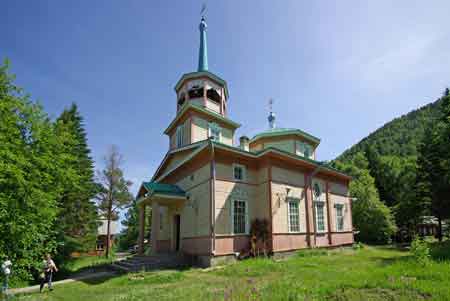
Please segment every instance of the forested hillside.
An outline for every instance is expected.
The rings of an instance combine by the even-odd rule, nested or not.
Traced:
[[[393,120],[387,123],[347,150],[331,163],[335,167],[352,175],[353,180],[350,186],[350,193],[356,200],[353,213],[355,226],[360,232],[360,239],[369,242],[385,242],[394,237],[401,239],[409,239],[415,235],[418,224],[423,215],[435,215],[440,219],[448,218],[447,209],[442,204],[447,203],[445,195],[448,187],[446,172],[439,167],[445,165],[447,138],[445,132],[450,120],[446,116],[447,109],[450,98],[447,88],[442,97],[434,102]],[[433,136],[432,142],[427,142],[426,136]],[[438,191],[433,191],[433,187],[437,187]],[[371,226],[366,229],[367,224]]]
[[[417,147],[421,140],[425,130],[433,120],[435,120],[439,114],[439,106],[441,99],[412,111],[387,123],[366,137],[339,156],[337,160],[346,162],[350,160],[359,152],[366,151],[369,146],[381,156],[417,156]]]

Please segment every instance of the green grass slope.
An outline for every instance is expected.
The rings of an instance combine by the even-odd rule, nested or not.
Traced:
[[[18,296],[16,300],[68,300],[79,301],[139,300],[275,300],[450,300],[450,265],[440,257],[432,260],[429,265],[423,266],[416,262],[409,252],[389,247],[366,247],[362,249],[328,250],[313,250],[301,251],[297,255],[282,261],[275,261],[271,259],[252,259],[215,269],[192,269],[181,271],[166,271],[128,274],[107,279],[66,284],[56,286],[53,292],[36,293]],[[448,244],[445,249],[448,253]]]

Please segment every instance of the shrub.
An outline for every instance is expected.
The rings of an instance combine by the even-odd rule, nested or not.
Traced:
[[[412,241],[411,246],[411,252],[414,258],[418,263],[422,265],[426,265],[429,261],[430,255],[430,250],[427,243],[422,239],[419,237],[417,237]]]
[[[364,249],[364,247],[365,247],[363,243],[359,242],[357,242],[353,244],[352,247],[354,250]]]

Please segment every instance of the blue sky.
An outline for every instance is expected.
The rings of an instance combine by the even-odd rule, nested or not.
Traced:
[[[207,1],[209,68],[228,82],[230,93],[230,118],[243,124],[235,136],[252,135],[267,128],[267,104],[270,97],[274,98],[278,126],[300,128],[322,139],[318,152],[318,160],[330,160],[377,128],[395,117],[435,100],[450,83],[450,2],[446,1],[293,1],[227,1]],[[126,176],[134,182],[133,192],[142,180],[149,180],[168,148],[168,138],[161,133],[175,116],[176,100],[173,88],[182,74],[196,69],[199,43],[198,23],[202,1],[40,1],[8,0],[2,2],[0,13],[0,58],[9,58],[18,83],[54,117],[75,100],[85,119],[89,142],[98,165],[110,144],[116,144],[124,155]]]

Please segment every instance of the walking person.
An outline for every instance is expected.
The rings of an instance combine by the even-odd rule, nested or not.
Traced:
[[[11,273],[11,269],[12,263],[10,260],[6,259],[2,264],[1,266],[3,277],[2,293],[6,295],[7,293],[8,287],[8,283],[9,277]]]
[[[41,275],[40,293],[43,290],[45,283],[48,283],[48,287],[51,292],[53,290],[52,285],[52,280],[53,272],[57,272],[58,270],[55,264],[50,255],[51,254],[47,254],[43,262],[43,271]]]

